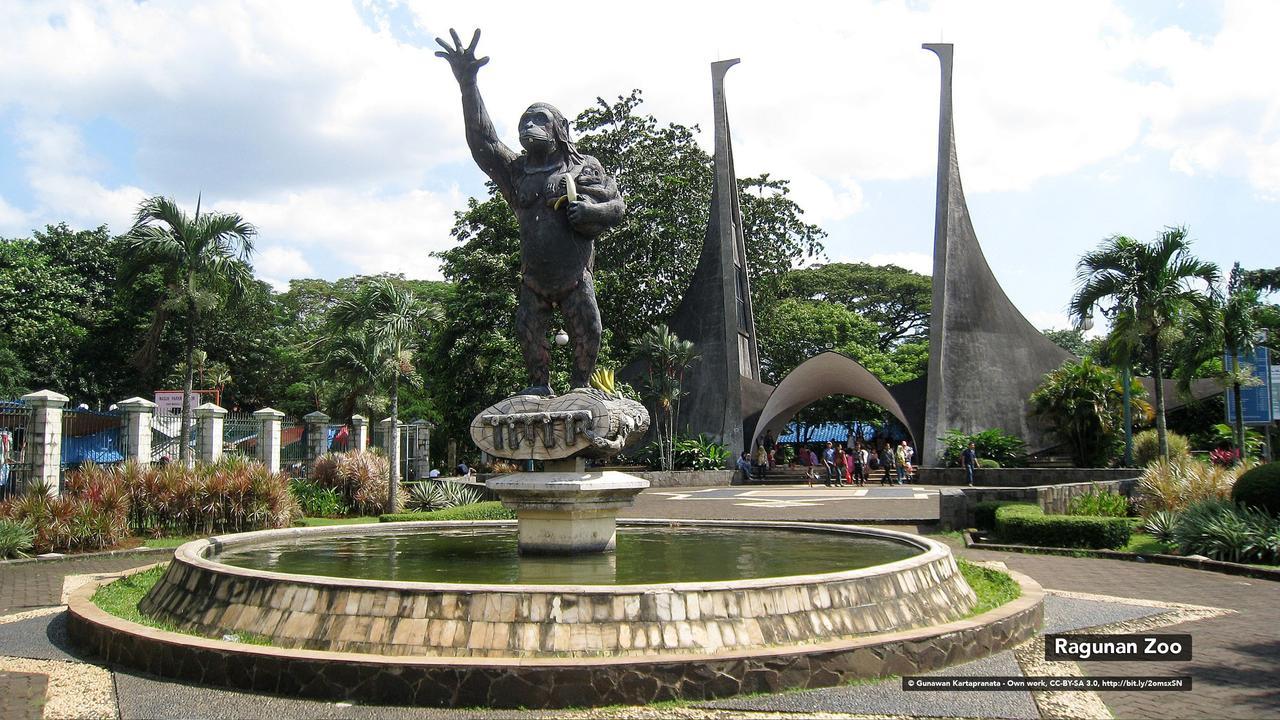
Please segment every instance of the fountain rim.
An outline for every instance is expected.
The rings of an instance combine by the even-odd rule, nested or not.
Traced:
[[[666,582],[620,585],[580,584],[458,583],[382,580],[288,573],[240,567],[217,561],[211,557],[230,548],[287,539],[346,534],[355,531],[389,534],[414,529],[458,529],[476,527],[516,527],[516,520],[456,521],[423,521],[276,529],[201,538],[181,545],[174,551],[174,560],[214,572],[245,577],[327,587],[338,585],[351,588],[435,591],[628,594],[653,590],[702,591],[755,589],[848,580],[894,573],[942,559],[950,555],[950,548],[937,540],[894,530],[841,523],[758,520],[701,520],[638,518],[617,520],[620,526],[671,526],[680,525],[790,530],[854,535],[898,542],[918,548],[923,551],[901,560],[854,569],[826,573],[694,582]]]

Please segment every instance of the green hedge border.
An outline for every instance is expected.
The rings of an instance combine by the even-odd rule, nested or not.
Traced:
[[[1132,526],[1129,518],[1086,516],[1046,515],[1039,506],[1020,503],[997,504],[994,508],[981,506],[989,503],[981,503],[975,510],[975,521],[981,524],[990,512],[996,536],[1003,541],[1039,546],[1096,549],[1115,549],[1125,547],[1129,542]]]

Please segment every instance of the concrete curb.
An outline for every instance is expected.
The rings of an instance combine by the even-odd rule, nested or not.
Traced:
[[[1175,555],[1134,553],[1115,550],[1049,547],[988,543],[975,540],[970,529],[963,533],[966,548],[983,550],[1071,556],[1076,557],[1081,556],[1174,566],[1271,581],[1280,582],[1280,569],[1274,570],[1236,563],[1207,559],[1203,560]]]

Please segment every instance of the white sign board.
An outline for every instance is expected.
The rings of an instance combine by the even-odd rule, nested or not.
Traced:
[[[1280,420],[1280,365],[1273,365],[1270,367],[1271,393],[1273,414],[1273,419]]]
[[[155,413],[156,417],[179,417],[181,413],[183,391],[156,391],[154,395],[154,401],[156,405]],[[200,396],[196,393],[191,393],[189,409],[193,412],[201,403]]]

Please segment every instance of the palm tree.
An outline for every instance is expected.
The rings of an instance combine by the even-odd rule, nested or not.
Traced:
[[[1233,265],[1228,281],[1226,297],[1221,309],[1222,322],[1221,327],[1223,345],[1231,360],[1231,366],[1224,368],[1224,381],[1232,389],[1235,411],[1235,437],[1241,460],[1245,459],[1246,450],[1244,420],[1242,408],[1242,387],[1260,384],[1268,379],[1253,378],[1250,368],[1242,365],[1240,358],[1252,355],[1259,326],[1258,313],[1262,305],[1259,291],[1245,284],[1245,277],[1238,262]]]
[[[674,441],[679,411],[680,398],[684,395],[683,376],[688,367],[698,358],[692,342],[682,340],[665,325],[659,324],[639,339],[637,349],[650,368],[643,384],[646,392],[654,404],[654,425],[659,447],[659,463],[662,469],[671,470],[674,466]]]
[[[228,288],[234,293],[242,293],[254,277],[248,262],[253,250],[253,237],[257,230],[236,213],[201,213],[199,198],[194,216],[189,216],[170,198],[156,196],[145,200],[139,205],[132,228],[123,238],[125,256],[134,262],[136,268],[159,267],[166,280],[168,299],[156,308],[152,336],[158,337],[169,311],[174,309],[185,310],[186,334],[184,347],[185,375],[181,422],[180,462],[190,465],[190,396],[193,384],[195,334],[200,312],[216,305],[221,288]]]
[[[398,427],[399,391],[402,379],[414,380],[417,375],[412,363],[412,354],[419,348],[426,322],[440,320],[438,309],[419,300],[410,289],[399,286],[386,277],[376,277],[362,284],[354,295],[339,302],[328,313],[328,323],[335,335],[353,336],[347,350],[340,344],[331,355],[332,362],[343,362],[354,368],[363,366],[375,386],[389,380],[392,427]],[[399,462],[391,458],[387,512],[394,513],[399,511]]]
[[[1113,236],[1079,260],[1077,275],[1078,288],[1069,305],[1070,314],[1079,319],[1092,317],[1096,308],[1105,315],[1124,318],[1145,347],[1154,376],[1157,433],[1160,455],[1167,458],[1168,450],[1165,411],[1163,353],[1167,350],[1168,340],[1178,321],[1189,313],[1203,323],[1211,322],[1219,270],[1216,264],[1199,260],[1190,254],[1190,244],[1185,227],[1168,227],[1152,243],[1142,243],[1125,236]]]

